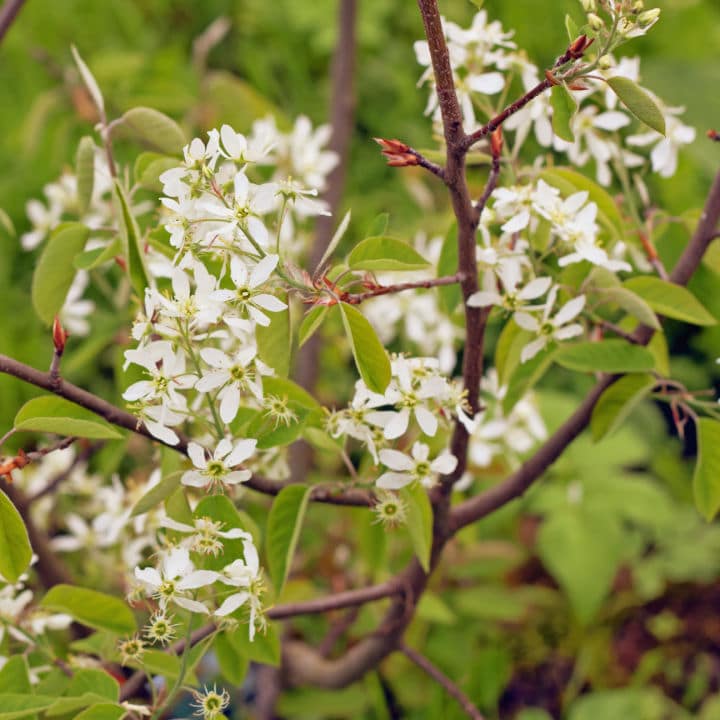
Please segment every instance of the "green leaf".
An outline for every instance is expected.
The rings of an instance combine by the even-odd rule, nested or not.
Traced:
[[[118,699],[119,693],[119,684],[113,677],[103,670],[92,668],[78,669],[74,674],[68,689],[66,695],[78,696],[88,693],[94,693],[101,696],[105,699],[114,701]]]
[[[74,257],[84,249],[89,235],[89,229],[81,223],[62,223],[53,230],[34,271],[32,282],[32,300],[34,308],[42,321],[49,325],[60,311],[64,303],[75,276],[76,272],[73,262]]]
[[[88,136],[84,136],[80,141],[77,149],[75,163],[75,169],[77,180],[77,185],[78,207],[80,215],[84,214],[87,210],[91,201],[94,185],[95,144],[92,138]]]
[[[29,568],[32,555],[32,550],[25,525],[18,511],[5,493],[0,490],[0,573],[9,583],[15,583],[22,574]]]
[[[46,717],[55,717],[64,716],[72,712],[94,705],[107,703],[107,698],[95,692],[85,692],[79,695],[58,698],[46,712]]]
[[[79,270],[90,270],[96,268],[122,254],[123,250],[120,238],[116,237],[105,247],[101,247],[90,250],[84,251],[75,256],[73,260],[73,266]]]
[[[139,155],[135,162],[133,172],[133,176],[136,182],[144,188],[158,193],[162,192],[163,186],[158,177],[166,171],[179,166],[179,162],[178,158],[153,152],[146,152]]]
[[[590,621],[598,611],[610,588],[622,556],[626,539],[617,517],[580,509],[573,511],[566,510],[554,514],[543,522],[538,535],[538,552],[543,562],[567,595],[578,619],[584,624]]]
[[[458,271],[459,256],[458,255],[458,247],[457,224],[453,223],[450,227],[444,239],[437,265],[437,276],[440,277],[452,275]],[[442,306],[446,313],[451,314],[455,311],[462,298],[462,292],[459,284],[438,287],[438,291]]]
[[[432,546],[433,518],[432,507],[425,488],[420,483],[415,483],[400,490],[400,494],[407,506],[407,516],[406,525],[414,551],[424,571],[429,572]]]
[[[309,500],[312,488],[306,485],[297,485],[286,486],[274,499],[269,515],[267,524],[266,551],[269,573],[277,596],[279,596],[285,583],[299,538],[300,532]]]
[[[622,286],[631,291],[642,298],[654,311],[667,317],[702,326],[716,325],[716,320],[691,292],[684,287],[652,276],[638,276],[625,281]]]
[[[136,623],[133,614],[127,605],[120,599],[97,591],[61,584],[50,589],[41,602],[41,606],[60,612],[64,612],[70,615],[79,622],[91,628],[110,631],[122,635],[132,635],[136,629]]]
[[[115,179],[113,187],[113,192],[125,258],[131,283],[140,303],[144,301],[145,289],[150,283],[145,261],[145,255],[142,238],[135,218],[131,213],[129,201],[123,188],[119,181]]]
[[[161,503],[173,493],[180,485],[180,479],[183,473],[182,471],[176,471],[163,478],[155,485],[146,492],[134,506],[131,513],[131,517],[143,514],[154,508]]]
[[[0,208],[0,227],[4,228],[5,232],[11,237],[16,237],[16,232],[13,221],[8,214],[4,209]]]
[[[302,347],[319,328],[323,321],[329,309],[329,306],[316,306],[306,313],[300,325],[298,333],[298,347]]]
[[[128,711],[120,705],[112,703],[104,703],[91,706],[74,717],[74,720],[120,720]]]
[[[289,306],[282,311],[270,313],[270,322],[268,326],[257,325],[255,331],[259,358],[275,370],[278,375],[286,378],[289,373],[291,362],[291,348],[290,315]],[[280,298],[286,302],[287,296]]]
[[[386,235],[389,222],[389,213],[385,212],[377,215],[373,220],[365,233],[365,237],[380,237]]]
[[[597,441],[610,434],[621,425],[632,411],[650,392],[656,383],[655,377],[648,374],[629,374],[616,382],[604,391],[593,409],[590,426],[593,439]]]
[[[573,19],[570,14],[566,14],[565,19],[565,25],[566,31],[568,35],[569,41],[572,42],[577,39],[580,34],[577,25]]]
[[[186,495],[184,486],[180,486],[164,501],[165,509],[168,516],[177,521],[186,524],[192,525],[193,521],[193,515]]]
[[[577,109],[577,103],[565,84],[561,84],[552,86],[550,99],[552,111],[552,125],[554,134],[564,140],[570,142],[574,142],[574,135],[571,126],[571,121]]]
[[[363,380],[370,390],[380,394],[384,393],[391,379],[391,364],[387,353],[368,320],[355,307],[341,302],[338,306],[342,315],[343,324],[350,343],[357,368]]]
[[[96,81],[93,75],[79,54],[75,46],[71,46],[71,51],[75,62],[77,66],[84,84],[88,91],[101,116],[104,115],[104,102],[102,94]]]
[[[670,377],[670,364],[669,351],[666,337],[664,332],[660,331],[655,333],[646,347],[652,353],[655,360],[655,368],[658,374],[664,377]]]
[[[129,129],[133,135],[144,143],[159,151],[168,155],[180,154],[186,142],[185,136],[179,125],[170,117],[154,109],[146,107],[137,107],[129,110],[122,116],[122,125]]]
[[[607,79],[607,83],[630,112],[641,121],[664,136],[666,131],[665,124],[665,119],[659,107],[650,95],[633,81],[623,76],[618,76]]]
[[[610,373],[643,372],[654,370],[654,356],[644,347],[633,344],[621,339],[611,339],[598,342],[582,342],[561,347],[555,357],[555,361],[560,365],[568,369],[583,372],[605,372]]]
[[[410,245],[402,241],[387,237],[371,237],[365,239],[356,245],[348,257],[348,266],[354,270],[383,271],[414,271],[428,267],[430,263],[424,258]]]
[[[0,688],[5,692],[23,694],[32,694],[33,690],[30,682],[27,661],[24,655],[18,654],[10,657],[2,668],[0,668]]]
[[[89,410],[58,396],[48,395],[31,399],[20,408],[14,419],[14,426],[16,430],[52,433],[65,436],[73,436],[97,439],[119,439],[123,437],[114,427]]]
[[[0,720],[13,720],[30,716],[51,706],[56,699],[50,696],[32,695],[2,692],[0,695]]]
[[[265,632],[256,633],[254,640],[250,641],[247,627],[241,626],[236,631],[226,633],[227,638],[237,653],[248,660],[267,665],[279,666],[281,657],[281,647],[275,623],[269,623]]]
[[[698,510],[708,521],[712,520],[720,509],[720,422],[709,418],[700,418],[696,423],[698,447],[697,460],[693,481],[693,488],[695,503]]]
[[[503,412],[508,414],[519,400],[541,379],[550,367],[557,353],[557,348],[546,348],[529,360],[516,366],[508,380],[508,390],[502,401]]]
[[[511,319],[506,322],[501,331],[496,344],[494,360],[494,366],[497,370],[500,386],[506,385],[508,379],[520,362],[521,349],[533,338],[531,333],[522,329],[515,321]]]
[[[239,687],[242,683],[249,667],[249,660],[238,649],[229,637],[227,632],[221,632],[216,636],[214,644],[214,649],[222,675],[231,684]],[[246,632],[244,628],[241,629]]]
[[[612,303],[617,305],[626,312],[634,317],[647,326],[657,330],[660,329],[660,324],[655,314],[649,304],[638,295],[624,287],[611,287],[603,290],[598,293],[601,303]]]
[[[138,669],[142,669],[154,675],[159,675],[172,682],[179,676],[181,667],[181,661],[177,656],[169,654],[160,650],[147,649],[143,654],[142,659],[142,664],[138,663],[130,662],[128,666]],[[186,675],[185,678],[187,684],[196,684],[197,678],[192,675]]]

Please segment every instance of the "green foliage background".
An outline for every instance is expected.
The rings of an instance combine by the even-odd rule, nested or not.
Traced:
[[[441,586],[425,598],[409,638],[461,684],[491,717],[512,717],[525,703],[552,710],[563,704],[570,720],[679,717],[717,718],[718,666],[719,636],[691,624],[688,595],[694,597],[693,613],[711,622],[719,600],[720,528],[702,524],[691,504],[693,438],[681,443],[658,408],[646,403],[623,430],[599,446],[583,435],[552,471],[552,481],[531,495],[522,518],[514,505],[462,534],[457,565],[450,561]],[[28,228],[23,205],[73,161],[77,140],[89,130],[71,63],[70,44],[76,44],[102,86],[112,117],[136,105],[152,106],[173,116],[191,131],[226,122],[245,130],[256,116],[272,106],[285,119],[304,112],[317,124],[327,117],[330,59],[335,40],[336,0],[206,0],[61,0],[29,0],[0,48],[0,202],[20,233]],[[363,229],[378,212],[390,211],[392,230],[408,239],[418,227],[444,233],[450,217],[442,212],[422,216],[401,174],[385,166],[371,137],[399,137],[418,147],[431,146],[430,126],[423,114],[426,91],[415,87],[420,74],[411,45],[422,33],[417,8],[410,0],[361,0],[359,13],[358,104],[345,204],[352,208],[355,226]],[[643,82],[671,104],[687,106],[686,121],[698,128],[698,139],[684,155],[674,179],[652,181],[657,203],[678,214],[700,207],[720,155],[704,138],[704,130],[720,123],[717,59],[720,36],[720,4],[715,0],[662,0],[663,18],[648,36],[632,43],[628,52],[641,54]],[[383,674],[340,693],[301,691],[284,695],[279,709],[290,717],[387,717],[387,692],[416,718],[461,717],[452,701],[399,658],[392,658]],[[37,367],[47,367],[51,354],[49,335],[30,309],[30,281],[37,254],[22,251],[16,238],[0,229],[0,351]],[[517,42],[541,68],[565,47],[564,13],[579,13],[575,3],[528,0],[487,0],[483,7],[516,31]],[[72,344],[64,367],[68,378],[118,403],[113,371],[119,360],[117,319],[99,304],[94,342]],[[669,329],[673,376],[694,389],[710,387],[719,379],[714,361],[720,354],[720,329],[677,328]],[[202,81],[192,63],[192,41],[220,14],[232,19],[232,30],[209,55],[208,66],[244,80],[244,86]],[[586,382],[555,370],[540,398],[551,427],[566,417]],[[18,407],[35,392],[18,382],[0,376],[0,434],[9,426]],[[385,540],[358,521],[358,537],[351,539],[362,566],[369,571]],[[719,319],[718,274],[705,266],[690,286]],[[669,265],[687,238],[681,229],[673,229],[658,240]],[[463,23],[475,12],[467,0],[441,2],[443,14]],[[580,481],[588,508],[569,508],[567,487]],[[326,524],[325,509],[311,508],[308,521],[317,535]],[[354,518],[353,511],[338,511],[331,530]],[[537,516],[553,527],[537,538]],[[558,555],[553,544],[576,549],[575,556]],[[321,637],[315,620],[307,620],[307,633]],[[563,593],[553,592],[547,569],[559,582]],[[526,720],[546,718],[540,711],[516,716]],[[363,611],[358,628],[373,626]],[[611,575],[598,590],[594,585],[604,573]]]

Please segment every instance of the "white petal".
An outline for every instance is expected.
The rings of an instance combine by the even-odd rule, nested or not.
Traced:
[[[393,470],[404,471],[411,471],[414,467],[414,463],[410,457],[399,451],[391,449],[381,449],[379,455],[382,463]]]
[[[505,85],[505,78],[500,72],[492,72],[478,75],[472,75],[467,78],[467,85],[474,91],[486,94],[494,94],[501,91]]]
[[[223,479],[223,483],[227,485],[234,485],[239,484],[245,482],[250,479],[252,475],[251,471],[247,470],[237,470],[229,472]]]
[[[195,487],[205,487],[208,483],[209,480],[196,471],[191,470],[186,472],[182,475],[181,482],[183,485]]]
[[[518,312],[513,315],[514,320],[521,328],[532,332],[536,332],[540,326],[536,318],[526,313]]]
[[[264,309],[271,312],[279,312],[287,308],[286,304],[278,298],[273,295],[265,293],[260,293],[252,297],[252,302]]]
[[[250,288],[255,288],[266,282],[279,262],[279,255],[271,254],[265,256],[253,269],[250,276],[249,284]]]
[[[545,347],[547,342],[545,337],[540,337],[524,346],[521,352],[521,362],[524,363],[532,358]]]
[[[525,300],[530,300],[535,299],[545,294],[550,287],[552,280],[550,277],[540,277],[534,279],[523,288],[518,295],[519,298]]]
[[[202,446],[194,442],[190,442],[187,449],[188,455],[196,468],[204,469],[206,466],[205,452]]]
[[[218,371],[210,372],[199,379],[195,384],[195,388],[197,391],[205,393],[217,389],[226,383],[230,378],[230,374],[224,370]]]
[[[446,475],[454,471],[457,466],[457,458],[453,455],[447,452],[445,452],[436,458],[431,464],[431,469],[435,472],[441,474]]]
[[[408,474],[392,472],[386,472],[378,478],[376,482],[377,486],[384,489],[399,489],[407,485],[412,482],[412,476]]]
[[[179,597],[173,597],[173,601],[179,606],[196,613],[209,614],[209,609],[203,604],[197,601],[177,596]]]
[[[585,305],[586,299],[584,295],[581,295],[567,302],[558,312],[553,320],[553,324],[557,327],[565,324],[577,316],[581,312]]]
[[[163,583],[162,578],[157,569],[150,567],[146,568],[135,568],[134,574],[137,579],[153,587],[158,587]]]
[[[235,446],[233,450],[226,459],[226,463],[231,467],[239,464],[248,459],[255,451],[257,440],[253,439],[246,439],[238,442]]]
[[[233,364],[226,354],[219,350],[214,348],[205,348],[200,351],[201,357],[205,363],[214,368],[228,370]]]
[[[221,606],[215,611],[215,615],[223,617],[229,615],[243,605],[251,595],[245,591],[234,594],[225,599]]]
[[[519,212],[519,213],[508,220],[505,224],[500,227],[503,232],[512,233],[517,232],[528,226],[530,218],[530,214],[528,210],[524,209]]]
[[[423,432],[427,435],[432,437],[436,434],[438,426],[437,418],[426,408],[421,406],[415,407],[415,416]]]
[[[559,329],[552,334],[556,339],[561,340],[567,339],[582,334],[583,330],[582,326],[578,324],[571,324]]]
[[[486,291],[479,291],[472,294],[467,301],[467,305],[471,307],[485,307],[495,305],[502,305],[502,298],[500,294],[496,292]]]
[[[224,423],[231,423],[236,417],[240,403],[240,391],[236,384],[231,384],[221,392],[220,416]]]
[[[217,572],[206,570],[197,570],[192,572],[177,583],[177,588],[180,590],[194,589],[213,584],[218,579],[219,575]]]
[[[408,409],[404,408],[391,419],[384,428],[384,437],[388,439],[394,439],[399,437],[405,433],[408,427],[410,413]]]

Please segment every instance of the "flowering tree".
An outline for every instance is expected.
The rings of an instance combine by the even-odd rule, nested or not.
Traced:
[[[427,170],[427,183],[446,190],[453,218],[446,236],[402,241],[387,234],[388,217],[379,216],[365,238],[342,253],[352,215],[336,217],[346,150],[342,101],[332,131],[300,117],[287,129],[266,116],[244,135],[225,124],[189,141],[172,118],[141,106],[110,119],[95,76],[75,50],[73,57],[100,122],[77,148],[76,171],[46,188],[46,200],[27,203],[33,229],[19,239],[26,251],[42,247],[33,278],[32,305],[51,330],[54,352],[48,373],[0,355],[0,370],[45,390],[20,408],[4,439],[33,432],[25,447],[0,465],[4,491],[0,494],[1,650],[0,717],[80,713],[77,717],[165,716],[188,688],[198,717],[223,718],[231,699],[228,691],[196,678],[203,657],[214,656],[226,685],[241,685],[250,660],[265,666],[256,707],[267,718],[282,687],[342,688],[360,680],[393,653],[401,652],[439,683],[471,718],[485,717],[463,689],[404,640],[417,613],[433,616],[428,584],[454,558],[472,564],[457,534],[521,498],[589,427],[595,441],[609,435],[648,396],[668,403],[680,432],[692,420],[700,443],[693,495],[700,514],[710,520],[720,508],[718,411],[671,378],[663,318],[707,327],[716,319],[686,287],[718,231],[720,174],[675,265],[666,269],[653,241],[669,218],[655,207],[643,177],[673,175],[680,149],[695,138],[680,114],[640,85],[639,59],[617,56],[618,47],[650,30],[661,13],[636,1],[583,0],[584,24],[567,19],[568,45],[549,68],[538,68],[515,45],[512,34],[480,9],[467,29],[441,17],[436,0],[418,0],[426,37],[414,45],[439,150],[420,152],[399,139],[376,139],[390,166]],[[541,504],[540,554],[581,622],[593,616],[607,595],[622,555],[621,513],[590,502],[576,515],[554,516],[549,495]],[[81,299],[92,277],[118,313],[134,316],[116,379],[124,409],[65,380],[61,361],[70,336],[92,342],[92,301]],[[313,505],[326,505],[358,523],[345,540],[365,548],[361,564],[348,563],[337,591],[322,596],[291,581],[302,564],[322,574],[323,546],[303,547],[303,524]],[[553,366],[595,380],[583,399],[550,433],[532,391]],[[321,403],[315,391],[323,344],[335,349],[336,363],[352,357],[354,384]],[[340,97],[350,84],[354,2],[343,2],[334,89]],[[115,447],[134,456],[129,468],[107,479],[87,469],[91,456]],[[589,544],[606,542],[600,562],[588,547],[587,568],[562,550],[589,536]],[[279,622],[320,613],[331,617],[324,639],[301,624]],[[114,146],[123,141],[149,148],[128,164],[118,161]],[[581,506],[580,487],[570,485],[567,500]],[[48,520],[54,507],[63,508],[59,527]],[[349,642],[352,626],[364,612],[361,632]],[[86,559],[100,565],[85,583]],[[380,550],[391,530],[395,552]]]

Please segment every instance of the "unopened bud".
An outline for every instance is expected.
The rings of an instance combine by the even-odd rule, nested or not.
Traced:
[[[707,137],[711,140],[715,141],[716,142],[720,142],[720,133],[713,129],[711,129],[707,131]]]
[[[116,263],[123,271],[127,271],[127,264],[125,260],[122,256],[115,256],[114,259]]]
[[[420,162],[417,156],[412,152],[410,147],[405,143],[396,139],[389,140],[381,138],[373,138],[381,146],[383,155],[387,157],[389,166],[400,167],[418,165]]]
[[[580,36],[569,46],[568,51],[573,58],[577,59],[581,57],[594,40],[589,38],[584,34]]]
[[[642,12],[644,9],[644,4],[643,0],[635,0],[632,5],[632,11],[636,13]]]
[[[613,61],[610,55],[606,54],[598,58],[598,66],[602,69],[608,69],[612,67]]]
[[[643,12],[638,15],[637,20],[638,23],[641,27],[646,28],[650,26],[656,22],[659,17],[661,12],[660,8],[654,8]]]
[[[596,14],[591,12],[587,17],[589,26],[593,31],[597,32],[601,30],[604,26],[604,22],[601,17]]]
[[[560,83],[554,75],[551,70],[547,69],[545,71],[545,77],[548,83],[552,86],[559,85]]]
[[[55,316],[53,323],[52,332],[53,342],[56,354],[61,355],[63,354],[68,336],[67,332],[62,325],[58,316]]]
[[[502,154],[503,141],[503,137],[502,128],[498,127],[495,131],[493,131],[490,138],[490,142],[491,152],[494,157],[498,157]]]
[[[585,12],[597,12],[597,5],[595,0],[581,0],[582,7]]]

